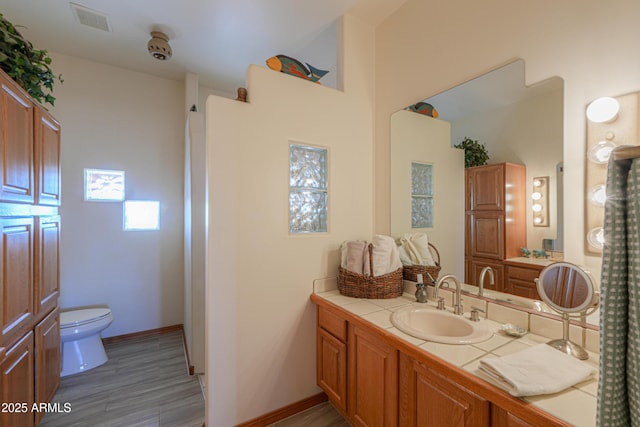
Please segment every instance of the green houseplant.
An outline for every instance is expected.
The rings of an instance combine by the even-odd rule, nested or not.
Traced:
[[[23,37],[13,24],[0,13],[0,67],[36,100],[42,104],[45,102],[54,105],[55,97],[51,94],[55,81],[63,82],[61,76],[56,76],[50,68],[51,60],[46,50],[35,49],[31,43]]]
[[[484,144],[479,143],[477,140],[472,140],[471,138],[465,137],[462,142],[454,146],[454,148],[463,149],[465,153],[465,168],[477,166],[486,165],[489,159],[489,155]]]

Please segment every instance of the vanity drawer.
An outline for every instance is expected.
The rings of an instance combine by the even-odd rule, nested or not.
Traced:
[[[325,330],[343,342],[347,342],[347,321],[339,316],[333,313],[325,308],[320,306],[318,309],[318,325]]]
[[[507,277],[510,279],[518,279],[526,281],[534,282],[539,275],[542,268],[535,268],[537,267],[529,268],[525,268],[512,266],[508,265],[507,268]]]

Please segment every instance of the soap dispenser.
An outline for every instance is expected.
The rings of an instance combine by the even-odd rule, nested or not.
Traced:
[[[426,303],[427,301],[427,291],[426,286],[423,282],[422,274],[417,274],[417,278],[416,289],[417,287],[415,294],[417,302],[422,303]]]

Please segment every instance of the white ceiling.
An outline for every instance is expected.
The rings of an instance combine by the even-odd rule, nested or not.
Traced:
[[[182,81],[186,72],[197,73],[201,84],[221,93],[235,94],[236,88],[244,85],[246,70],[249,64],[264,65],[267,58],[276,54],[290,54],[301,52],[345,13],[349,12],[375,26],[407,0],[323,0],[319,1],[287,0],[131,0],[110,1],[92,0],[76,0],[75,3],[107,15],[112,28],[111,32],[102,31],[77,23],[68,0],[0,0],[0,11],[12,24],[24,26],[19,30],[37,48]],[[173,56],[169,61],[159,61],[148,55],[147,46],[151,30],[163,30],[170,38]],[[318,68],[329,69],[333,64],[311,63]],[[52,67],[55,73],[55,62]]]

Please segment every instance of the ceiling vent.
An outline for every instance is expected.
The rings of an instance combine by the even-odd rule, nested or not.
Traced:
[[[78,23],[97,29],[108,32],[112,32],[112,29],[107,15],[101,12],[96,11],[75,3],[70,3],[71,8],[75,18]]]
[[[172,55],[172,50],[168,42],[169,38],[165,33],[158,31],[153,31],[150,33],[152,38],[149,41],[147,45],[149,53],[155,58],[162,61],[170,59]]]

